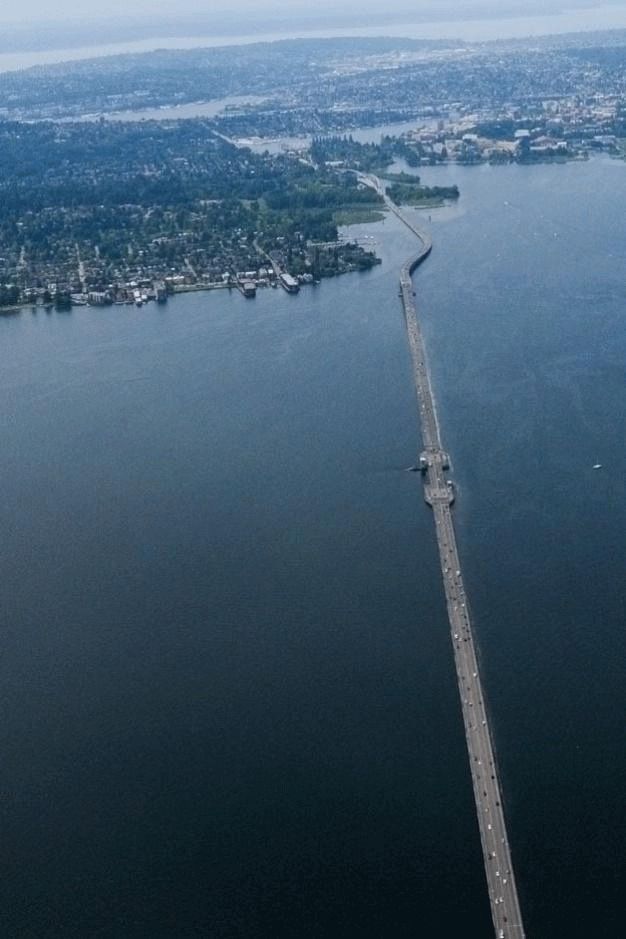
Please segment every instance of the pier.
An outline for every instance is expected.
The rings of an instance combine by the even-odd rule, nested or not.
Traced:
[[[442,445],[437,414],[413,290],[412,274],[432,251],[432,241],[415,226],[386,195],[383,184],[377,177],[361,174],[362,180],[375,188],[383,197],[388,207],[419,239],[422,249],[402,266],[400,288],[412,361],[424,449],[419,461],[424,483],[424,498],[433,511],[468,753],[492,916],[496,939],[524,939],[524,931],[504,813],[500,782],[477,658],[474,634],[457,546],[451,508],[455,498],[452,480],[447,477],[449,458]]]

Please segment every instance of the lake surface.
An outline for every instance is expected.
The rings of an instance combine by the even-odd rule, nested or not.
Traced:
[[[239,35],[217,34],[201,36],[158,36],[77,47],[8,52],[0,53],[0,72],[18,70],[35,66],[124,54],[146,53],[161,49],[187,49],[268,42],[297,38],[315,38],[392,36],[416,39],[456,39],[479,42],[502,39],[626,28],[626,6],[620,0],[579,9],[565,9],[559,13],[539,15],[488,17],[470,17],[466,19],[417,22],[394,21],[392,16],[385,24],[366,27],[359,26],[325,29],[285,29],[280,31],[244,33]]]
[[[360,127],[346,130],[345,135],[350,134],[355,141],[362,143],[380,143],[383,136],[399,136],[410,131],[437,125],[437,119],[426,117],[418,117],[409,121],[380,124],[370,127]],[[236,139],[234,142],[239,146],[245,146],[257,153],[267,152],[275,154],[288,150],[308,149],[313,139],[313,135],[273,138],[263,138],[257,137]]]
[[[188,103],[180,105],[155,107],[136,110],[106,111],[83,115],[78,120],[86,122],[96,121],[103,118],[110,121],[133,122],[149,120],[184,120],[198,118],[213,118],[234,107],[241,107],[247,105],[257,105],[263,102],[264,98],[253,95],[241,95]],[[62,121],[69,120],[73,121],[77,119],[73,117]]]
[[[292,295],[268,289],[251,302],[222,291],[176,297],[165,306],[0,316],[2,593],[3,810],[3,934],[39,937],[490,936],[491,928],[432,520],[410,466],[420,448],[410,364],[397,288],[397,268],[415,244],[395,218],[357,231],[375,236],[384,263],[368,274],[344,277]],[[503,778],[513,852],[529,937],[614,935],[622,919],[625,662],[626,294],[625,163],[603,159],[562,166],[424,169],[425,182],[458,182],[460,204],[430,213],[436,250],[415,279],[442,424],[460,494],[455,512]]]

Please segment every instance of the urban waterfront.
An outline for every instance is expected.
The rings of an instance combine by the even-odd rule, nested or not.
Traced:
[[[11,872],[4,880],[5,932],[11,935],[347,936],[492,934],[433,526],[417,475],[405,472],[420,450],[406,333],[397,291],[399,268],[416,246],[396,218],[359,230],[375,236],[382,266],[299,292],[259,291],[254,302],[225,292],[176,297],[163,308],[82,308],[66,314],[25,312],[0,318],[3,406],[3,573],[5,756],[4,841]],[[626,190],[625,163],[600,158],[584,164],[423,169],[425,184],[460,184],[459,205],[416,215],[432,232],[435,251],[414,279],[442,428],[457,484],[456,524],[503,783],[511,843],[528,937],[608,935],[617,929],[622,858],[624,600],[626,303],[626,239],[620,209]]]

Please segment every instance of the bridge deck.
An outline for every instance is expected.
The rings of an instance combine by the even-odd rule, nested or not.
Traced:
[[[416,228],[390,200],[386,199],[388,206],[420,239],[423,249],[403,266],[400,285],[414,374],[424,449],[420,463],[424,478],[425,499],[432,506],[448,613],[480,834],[493,921],[497,939],[523,939],[524,932],[504,814],[499,777],[482,687],[468,602],[464,586],[451,511],[454,493],[445,474],[450,462],[442,446],[435,404],[415,302],[411,274],[428,255],[432,247],[430,239]]]

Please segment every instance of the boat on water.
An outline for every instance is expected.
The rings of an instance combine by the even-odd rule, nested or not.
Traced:
[[[249,298],[254,298],[256,295],[256,283],[252,280],[245,280],[239,281],[238,285],[240,290],[244,297]]]
[[[283,287],[287,292],[292,293],[297,293],[299,290],[299,284],[297,280],[291,275],[287,273],[281,273],[279,276],[280,282]]]
[[[598,463],[595,463],[592,468],[595,470],[598,470],[602,468],[602,464]]]

